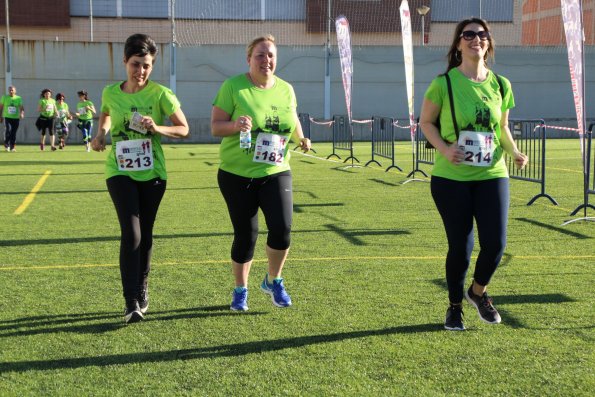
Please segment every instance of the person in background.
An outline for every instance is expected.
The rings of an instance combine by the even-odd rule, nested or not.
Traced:
[[[5,138],[4,145],[7,152],[16,151],[15,144],[16,146],[16,134],[20,123],[20,119],[24,118],[24,108],[22,102],[22,98],[16,94],[17,90],[14,86],[8,86],[8,95],[3,95],[0,101],[0,123],[5,122]]]
[[[96,112],[93,102],[88,99],[88,94],[86,90],[82,90],[77,92],[79,98],[79,102],[77,103],[77,107],[76,115],[78,119],[78,127],[81,131],[83,137],[83,141],[85,145],[87,152],[91,151],[90,150],[90,144],[92,136],[93,121],[93,117]]]
[[[152,38],[143,34],[134,34],[126,39],[123,61],[127,77],[125,81],[106,86],[103,91],[98,133],[91,142],[92,150],[104,151],[106,133],[111,133],[111,149],[106,158],[106,184],[117,213],[121,230],[120,253],[120,271],[125,302],[124,321],[130,323],[141,321],[148,310],[148,278],[151,266],[153,226],[161,200],[165,192],[167,175],[160,137],[177,138],[188,137],[189,127],[179,101],[171,90],[149,79],[159,49]],[[166,118],[171,122],[171,126],[165,126]]]
[[[291,137],[298,138],[302,150],[309,151],[312,143],[303,135],[296,111],[297,105],[295,94],[291,85],[274,74],[277,63],[277,49],[274,36],[268,35],[254,39],[247,47],[248,72],[227,79],[220,88],[213,102],[211,121],[212,136],[223,137],[220,149],[220,167],[218,173],[218,184],[227,205],[234,231],[234,238],[231,250],[231,258],[236,287],[232,293],[231,310],[248,311],[248,280],[258,233],[258,209],[262,209],[268,229],[266,252],[268,259],[268,271],[261,284],[261,290],[270,295],[274,306],[287,307],[293,303],[286,291],[281,273],[289,251],[293,204],[292,179],[289,162],[288,143]]]
[[[461,21],[457,26],[448,55],[447,76],[441,75],[433,80],[425,94],[420,117],[420,126],[427,139],[437,150],[431,178],[431,193],[444,224],[448,242],[448,252],[446,258],[446,278],[450,303],[446,315],[445,328],[449,330],[464,330],[462,305],[463,295],[478,312],[480,319],[491,324],[501,323],[501,318],[487,292],[487,288],[503,255],[505,248],[509,201],[509,185],[508,172],[503,154],[507,152],[518,168],[524,168],[529,158],[518,150],[508,126],[509,110],[515,106],[511,85],[508,79],[497,75],[488,68],[487,60],[494,56],[494,41],[487,23],[478,17]],[[474,243],[474,219],[477,225],[480,248],[471,285],[465,292],[464,285]],[[453,103],[449,100],[447,77],[451,80]],[[452,105],[455,111],[455,120],[451,115]]]
[[[69,130],[69,125],[73,117],[70,113],[68,105],[65,101],[65,97],[63,93],[58,93],[56,96],[56,107],[57,111],[56,118],[54,122],[54,127],[55,133],[59,140],[59,148],[64,149]]]
[[[37,110],[39,112],[39,116],[36,122],[36,128],[41,132],[40,149],[43,151],[45,147],[45,141],[46,131],[50,136],[51,151],[56,151],[53,123],[56,116],[57,115],[56,102],[52,97],[52,91],[46,88],[42,90]]]

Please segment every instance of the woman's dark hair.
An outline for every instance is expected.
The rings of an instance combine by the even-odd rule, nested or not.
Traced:
[[[85,100],[88,100],[88,94],[86,90],[81,90],[77,92],[78,97],[79,96],[83,96]]]
[[[143,34],[133,34],[126,39],[124,50],[124,60],[127,61],[133,56],[139,56],[143,57],[147,55],[156,56],[158,52],[158,48],[154,40],[150,36]]]
[[[56,100],[65,99],[65,95],[62,93],[57,93],[55,98]]]
[[[49,92],[51,95],[52,91],[50,89],[46,88],[42,90],[41,93],[40,98],[44,98],[45,93]]]
[[[448,63],[447,72],[453,68],[459,66],[462,62],[461,52],[457,49],[459,44],[463,30],[467,25],[475,23],[481,25],[484,29],[486,31],[491,33],[488,23],[484,20],[479,18],[470,18],[459,22],[455,29],[453,40],[447,55],[447,59]],[[489,46],[484,58],[486,68],[488,59],[493,58],[494,54],[495,42],[491,35],[488,38]]]

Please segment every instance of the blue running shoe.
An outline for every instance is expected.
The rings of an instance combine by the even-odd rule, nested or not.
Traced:
[[[288,307],[292,305],[291,298],[287,293],[283,284],[283,279],[274,280],[272,284],[268,284],[268,273],[264,279],[261,285],[261,290],[266,293],[270,295],[272,299],[272,303],[276,306],[281,308]]]
[[[242,288],[239,292],[235,288],[232,293],[232,301],[230,309],[236,311],[247,311],[248,307],[247,302],[248,292],[247,288]]]

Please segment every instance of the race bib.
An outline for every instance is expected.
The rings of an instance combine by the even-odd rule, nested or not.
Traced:
[[[150,170],[154,168],[154,162],[151,141],[150,139],[128,140],[116,142],[116,157],[118,165],[119,171],[139,171]]]
[[[285,148],[289,139],[283,135],[267,133],[259,133],[256,140],[253,161],[278,166],[283,163]]]
[[[82,107],[77,109],[79,114],[86,114],[87,110],[86,107]]]
[[[142,123],[142,118],[143,116],[137,112],[134,112],[129,122],[129,128],[142,134],[146,135],[148,131],[147,128],[144,127]]]
[[[13,106],[8,106],[7,109],[8,114],[15,115],[13,114],[17,114],[17,107]]]
[[[47,106],[46,104],[45,112],[48,113],[52,113],[54,110],[54,106],[52,104],[48,104]]]
[[[459,147],[465,152],[463,164],[474,166],[486,167],[491,165],[495,149],[495,136],[494,132],[461,131],[459,136],[458,143]]]

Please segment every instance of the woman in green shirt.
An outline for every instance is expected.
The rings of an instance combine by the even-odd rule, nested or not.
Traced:
[[[41,134],[40,149],[43,151],[45,147],[45,141],[46,131],[50,136],[51,151],[56,151],[53,123],[56,116],[57,115],[56,102],[52,97],[52,90],[45,88],[47,89],[42,90],[37,110],[39,112],[39,116],[36,122],[36,125]]]
[[[188,137],[189,131],[187,120],[175,95],[170,89],[149,80],[158,50],[154,40],[143,34],[135,34],[127,38],[124,49],[124,60],[127,76],[125,81],[106,86],[103,91],[98,133],[90,144],[94,151],[105,151],[105,135],[110,132],[112,144],[106,160],[106,184],[117,213],[121,230],[120,257],[120,268],[125,302],[124,321],[128,323],[141,321],[148,308],[148,279],[152,250],[152,240],[153,226],[161,200],[165,192],[167,175],[161,141],[161,136],[172,138]],[[167,118],[171,121],[171,126],[164,125]]]
[[[473,18],[462,21],[457,25],[448,56],[448,65],[446,76],[439,76],[433,80],[425,94],[420,117],[420,126],[427,139],[437,150],[431,181],[431,193],[444,224],[448,242],[448,251],[446,259],[446,275],[450,304],[446,314],[445,328],[449,330],[464,330],[462,304],[463,295],[476,308],[482,321],[493,324],[500,323],[501,319],[486,291],[488,285],[502,257],[506,243],[506,234],[509,200],[508,172],[503,157],[503,151],[512,157],[517,167],[523,168],[529,159],[517,149],[508,126],[508,113],[515,104],[510,82],[503,77],[498,76],[488,69],[486,60],[494,54],[494,46],[489,27],[483,19]],[[473,224],[475,219],[477,225],[480,247],[472,283],[468,290],[464,290],[465,277],[470,264],[474,240]],[[451,109],[454,105],[455,121],[451,115]],[[450,103],[449,88],[454,103]]]
[[[292,304],[290,296],[286,292],[281,274],[289,249],[292,218],[292,179],[289,163],[288,141],[293,137],[299,140],[302,150],[307,151],[311,148],[310,140],[303,136],[296,109],[297,105],[295,95],[291,85],[274,75],[277,61],[277,50],[274,37],[270,35],[257,38],[248,45],[247,54],[248,72],[230,78],[223,83],[213,103],[211,119],[211,129],[214,136],[223,137],[220,149],[220,168],[218,174],[219,187],[226,202],[234,230],[234,238],[231,251],[232,266],[235,279],[235,288],[232,293],[231,310],[247,311],[248,279],[258,233],[258,209],[262,209],[268,229],[266,249],[268,260],[268,272],[261,284],[261,290],[271,296],[272,302],[276,307],[287,307]]]

